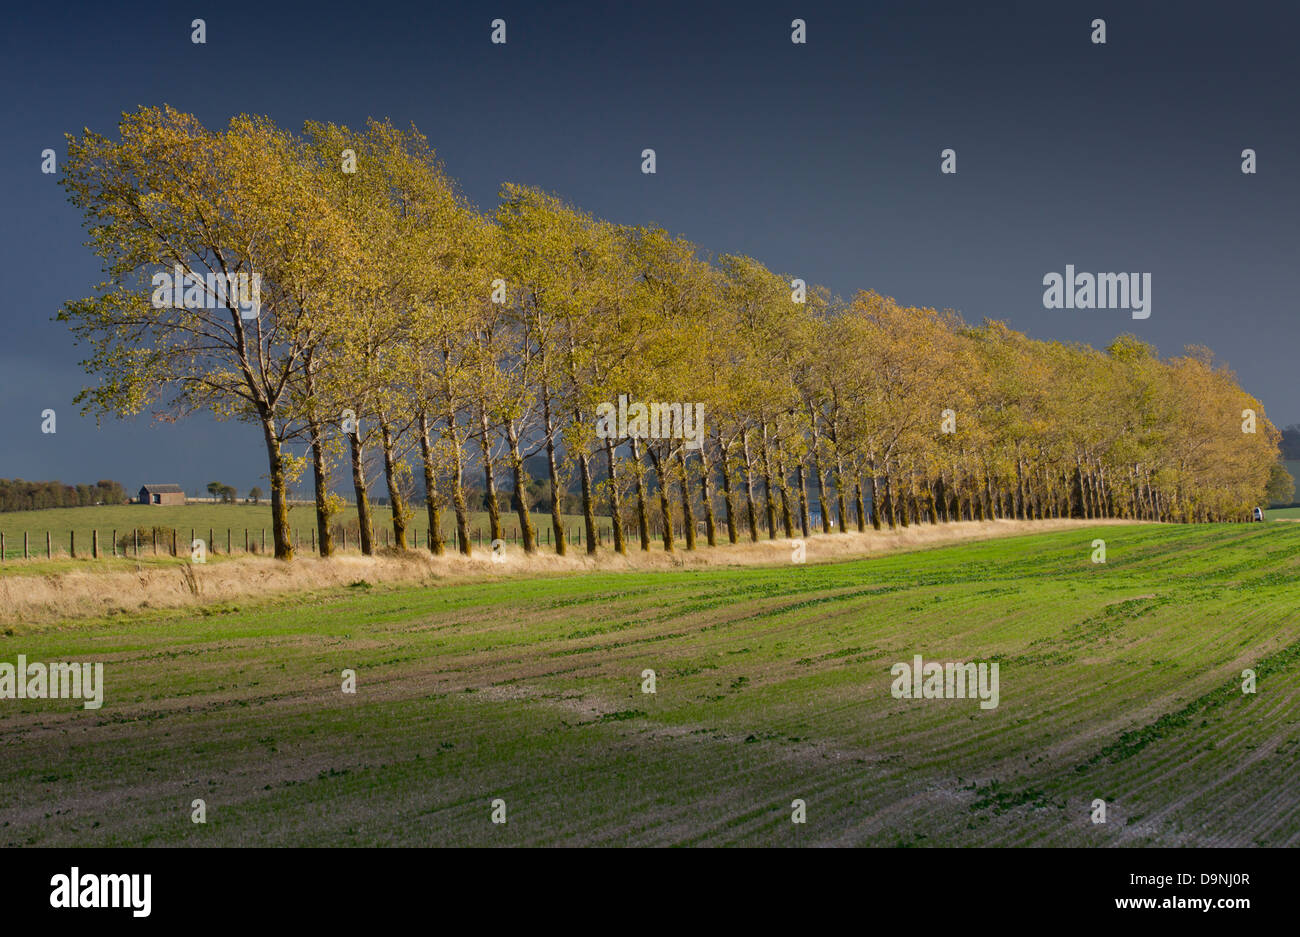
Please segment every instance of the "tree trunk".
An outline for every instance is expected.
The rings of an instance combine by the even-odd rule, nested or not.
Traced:
[[[429,529],[427,546],[431,553],[441,556],[446,552],[440,524],[441,501],[438,489],[431,444],[429,421],[426,412],[422,410],[419,415],[419,429],[426,495],[426,506]]]
[[[589,454],[584,452],[579,455],[578,460],[580,472],[583,512],[587,539],[586,550],[589,555],[596,553],[599,539],[596,526]]]
[[[653,443],[647,443],[647,452],[654,468],[659,485],[659,495],[663,526],[662,535],[665,552],[674,552],[672,511],[669,497],[667,477]]]
[[[688,470],[683,446],[678,446],[677,453],[678,471],[680,478],[680,495],[683,508],[684,530],[687,551],[696,550],[696,535],[693,508],[691,503],[690,486],[688,476]]]
[[[876,464],[873,455],[868,461],[868,474],[871,502],[871,521],[874,531],[880,531],[882,527],[881,511],[882,506],[879,488]]]
[[[835,488],[838,519],[839,524],[838,529],[841,533],[847,532],[848,527],[842,463],[838,452],[835,457],[835,466],[833,472],[833,483]],[[832,436],[832,443],[834,446],[834,436]]]
[[[468,513],[464,490],[463,465],[463,453],[454,411],[449,411],[445,418],[453,461],[451,480],[453,508],[456,516],[458,545],[459,552],[467,557],[473,554],[468,521]]]
[[[322,557],[332,556],[334,551],[329,509],[329,469],[326,462],[322,423],[318,418],[315,405],[316,390],[313,359],[309,352],[304,369],[309,410],[308,425],[312,458],[316,522],[317,526],[318,555]]]
[[[541,384],[543,411],[546,433],[546,448],[551,499],[551,512],[556,554],[564,557],[567,547],[564,533],[565,527],[563,520],[563,490],[560,483],[554,441],[556,429],[551,416],[549,387],[544,379]]]
[[[637,504],[638,531],[641,551],[646,551],[650,549],[649,511],[647,505],[644,474],[644,466],[641,460],[638,441],[634,437],[630,442],[630,454],[633,467]]]
[[[716,546],[716,526],[712,500],[710,469],[707,453],[707,439],[701,443],[699,451],[701,466],[701,493],[703,508],[705,514],[706,534],[707,542],[710,547]]]
[[[782,524],[787,538],[793,538],[793,521],[789,503],[787,479],[785,466],[783,458],[778,449],[777,474],[781,502]]]
[[[500,512],[494,466],[491,451],[491,438],[488,414],[485,401],[480,401],[479,408],[480,447],[483,461],[486,506],[489,514],[490,536],[492,541],[503,540]]]
[[[395,547],[403,551],[407,549],[407,507],[399,489],[400,482],[397,463],[394,457],[391,427],[387,419],[381,417],[380,422],[386,484],[389,496]]]
[[[332,556],[334,552],[333,538],[329,512],[328,472],[324,452],[324,446],[321,423],[313,417],[309,421],[309,430],[311,442],[316,520],[319,549],[319,556],[324,557]]]
[[[273,418],[267,413],[263,413],[262,418],[265,442],[268,456],[272,511],[272,523],[275,558],[291,562],[294,552],[291,540],[288,521],[287,482],[283,456],[279,440],[277,437]]]
[[[360,546],[362,553],[369,556],[374,554],[374,534],[363,457],[363,445],[361,441],[358,424],[357,429],[348,434],[349,438],[351,467],[358,518]]]
[[[831,523],[831,510],[826,497],[826,486],[821,466],[820,457],[814,448],[812,460],[813,471],[818,489],[819,505],[821,512],[823,533],[830,533],[832,528]]]
[[[617,473],[617,457],[613,438],[606,437],[605,444],[609,482],[611,515],[613,522],[613,528],[612,532],[615,551],[622,555],[626,555],[627,551],[623,533],[620,494]]]
[[[892,489],[894,494],[893,501],[897,503],[900,525],[905,529],[910,527],[911,521],[908,513],[913,506],[914,499],[912,490],[910,473],[903,471],[901,465],[898,470],[898,478],[892,483]],[[904,481],[909,482],[904,488]]]
[[[883,493],[882,508],[890,531],[896,529],[897,523],[897,515],[894,494],[891,480],[892,476],[888,460],[883,467],[882,481]]]
[[[806,475],[802,457],[796,464],[796,480],[798,492],[798,505],[801,535],[805,538],[809,537],[810,523]]]
[[[767,427],[765,423],[763,427],[761,452],[765,502],[765,510],[768,527],[769,539],[775,539],[777,535],[777,525],[772,486],[772,475],[768,442]]]
[[[750,531],[751,542],[758,542],[758,533],[756,512],[754,500],[752,460],[748,440],[748,429],[742,431],[742,449],[744,457],[744,471],[748,520]]]
[[[736,519],[733,493],[731,479],[731,461],[729,457],[728,447],[724,446],[720,434],[717,438],[721,462],[720,467],[724,500],[724,506],[729,542],[734,545],[738,542],[738,534],[736,528]]]
[[[536,552],[536,538],[534,526],[532,522],[524,461],[519,446],[518,432],[513,419],[509,419],[506,423],[517,516],[519,521],[523,550],[530,555]]]

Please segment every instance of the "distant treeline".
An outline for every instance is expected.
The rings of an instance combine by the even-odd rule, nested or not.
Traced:
[[[65,485],[59,481],[27,481],[20,479],[0,479],[0,512],[8,512],[63,507],[89,506],[100,504],[122,504],[127,502],[126,492],[120,483],[110,480],[101,480],[93,484]]]
[[[1283,429],[1280,445],[1283,460],[1300,460],[1300,423]]]

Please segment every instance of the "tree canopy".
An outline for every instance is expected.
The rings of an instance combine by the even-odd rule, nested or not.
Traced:
[[[530,459],[543,459],[556,529],[570,478],[577,478],[589,552],[599,547],[598,513],[613,518],[613,549],[625,551],[627,529],[648,549],[652,523],[668,549],[696,547],[697,526],[713,544],[724,529],[729,539],[987,518],[1124,517],[1179,522],[1240,520],[1282,484],[1276,473],[1280,433],[1232,374],[1201,347],[1167,359],[1133,335],[1119,336],[1107,349],[1033,339],[994,320],[971,326],[951,311],[912,307],[868,290],[845,300],[745,256],[714,256],[658,227],[607,223],[538,188],[506,183],[493,213],[480,213],[464,199],[421,134],[372,120],[363,130],[311,122],[295,135],[260,117],[238,116],[218,131],[167,107],[123,115],[117,141],[88,131],[70,138],[63,185],[83,215],[105,275],[89,297],[68,302],[59,315],[90,349],[83,366],[96,380],[77,397],[93,413],[178,419],[200,410],[257,425],[266,450],[276,557],[292,558],[286,487],[311,465],[322,554],[330,553],[331,472],[346,460],[358,501],[363,551],[375,550],[368,500],[371,452],[381,461],[397,547],[406,548],[412,508],[422,494],[429,513],[429,549],[446,549],[437,512],[449,503],[457,515],[457,546],[469,553],[469,472],[479,471],[494,539],[502,535],[502,505],[516,512],[526,551],[537,550]],[[669,433],[602,433],[597,413],[628,402],[668,414]],[[699,438],[671,430],[694,416]],[[307,457],[290,456],[287,442],[307,444]]]

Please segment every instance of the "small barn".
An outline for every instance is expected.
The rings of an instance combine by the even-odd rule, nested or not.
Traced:
[[[176,484],[145,484],[139,491],[138,502],[142,504],[163,505],[184,505],[187,499],[181,487]]]

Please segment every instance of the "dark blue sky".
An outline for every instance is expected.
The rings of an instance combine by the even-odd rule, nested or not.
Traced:
[[[70,334],[50,316],[99,280],[98,262],[83,245],[81,222],[52,176],[40,174],[40,152],[85,127],[113,133],[120,112],[165,102],[217,126],[238,112],[260,113],[297,130],[306,118],[360,124],[370,115],[419,126],[471,199],[489,209],[503,180],[539,185],[610,221],[659,223],[712,251],[742,253],[844,295],[869,287],[909,303],[956,308],[970,321],[998,317],[1035,337],[1103,344],[1129,330],[1171,355],[1191,343],[1211,346],[1280,425],[1299,422],[1296,207],[1300,206],[1300,70],[1294,45],[1300,13],[1296,3],[1016,2],[697,3],[275,3],[24,5],[8,13],[3,48],[5,146],[0,151],[4,341],[0,343],[0,477],[179,482],[189,489],[217,478],[243,489],[265,481],[258,429],[197,418],[173,425],[81,419],[70,401],[84,381]],[[1152,316],[1136,322],[1123,310],[1044,310],[1042,277],[1067,265],[1088,271],[1152,273]],[[939,152],[957,150],[958,175],[940,175]],[[491,45],[489,22],[507,19],[508,44]],[[640,174],[640,151],[657,149],[658,174]],[[807,20],[808,44],[790,44],[790,20]],[[190,20],[206,18],[208,44],[190,43]],[[1257,150],[1259,173],[1240,173],[1240,151]],[[1107,19],[1107,45],[1089,42],[1094,17]],[[58,411],[57,434],[40,433],[40,411]]]

